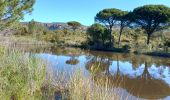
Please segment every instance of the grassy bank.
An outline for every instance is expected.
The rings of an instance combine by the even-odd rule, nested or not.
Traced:
[[[40,40],[37,39],[30,36],[0,36],[0,44],[3,45],[52,45],[52,43],[46,41]]]
[[[83,99],[90,100],[114,100],[118,99],[118,97],[106,87],[100,88],[97,85],[93,84],[93,80],[89,77],[84,76],[83,72],[79,71],[79,70],[74,73],[73,72],[70,76],[66,75],[66,72],[51,72],[47,67],[47,63],[43,63],[45,62],[31,54],[26,54],[16,50],[7,49],[3,48],[0,48],[0,64],[1,62],[0,69],[0,96],[1,100],[25,100],[23,99],[30,100],[45,100],[49,99],[52,100],[57,98],[59,99],[80,100],[85,100]]]
[[[27,55],[21,52],[14,50],[10,50],[2,48],[0,48],[0,64],[1,62],[0,69],[0,96],[1,100],[19,100],[28,99],[26,100],[41,99],[42,97],[42,93],[41,89],[45,80],[45,68],[46,68],[44,63],[38,59],[37,59],[32,55]]]

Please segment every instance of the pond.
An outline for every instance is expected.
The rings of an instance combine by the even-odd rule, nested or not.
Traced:
[[[77,69],[80,69],[84,71],[85,75],[89,76],[90,74],[94,79],[94,84],[96,80],[100,79],[104,80],[108,79],[109,83],[111,83],[107,86],[112,89],[116,89],[119,93],[123,94],[122,99],[126,99],[128,97],[129,100],[152,99],[159,99],[170,100],[170,58],[153,57],[144,55],[124,54],[124,53],[102,52],[97,51],[83,50],[75,48],[50,48],[46,49],[39,49],[29,51],[31,52],[36,52],[37,56],[45,60],[51,65],[54,72],[58,70],[67,72],[68,73],[73,72]],[[99,83],[95,83],[102,88],[104,85],[104,83]]]

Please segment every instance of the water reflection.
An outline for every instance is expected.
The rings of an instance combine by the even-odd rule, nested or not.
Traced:
[[[79,61],[75,56],[72,56],[68,61],[67,59],[66,64],[75,65],[76,65],[80,62]]]
[[[131,95],[141,98],[148,99],[161,99],[166,97],[170,95],[170,89],[169,84],[162,80],[157,78],[153,77],[152,76],[149,72],[148,68],[148,64],[149,63],[145,62],[144,67],[144,69],[141,75],[126,74],[122,71],[120,70],[119,61],[118,59],[117,64],[117,69],[116,73],[111,73],[107,67],[106,70],[108,70],[104,72],[108,72],[106,73],[102,73],[103,71],[98,73],[99,74],[94,75],[93,77],[96,83],[97,84],[101,86],[106,86],[106,85],[112,88],[116,87],[120,87],[127,90]],[[136,71],[138,70],[137,68]]]
[[[103,58],[93,57],[92,58],[88,58],[87,61],[87,63],[85,65],[86,69],[91,73],[94,75],[94,74],[101,73],[101,72],[107,74],[109,74],[109,69],[108,71],[110,64],[111,66],[112,61],[111,63],[111,60]]]
[[[106,85],[110,88],[119,88],[123,91],[129,93],[127,94],[133,96],[133,99],[166,99],[170,99],[170,59],[168,58],[164,58],[154,57],[142,55],[127,54],[99,52],[94,51],[90,51],[78,49],[68,48],[49,48],[43,50],[45,51],[37,52],[39,50],[35,50],[38,55],[38,56],[50,62],[50,63],[54,63],[52,67],[56,70],[66,69],[69,72],[73,71],[77,68],[81,68],[83,70],[89,75],[91,75],[94,81],[92,81],[100,87],[106,86]]]

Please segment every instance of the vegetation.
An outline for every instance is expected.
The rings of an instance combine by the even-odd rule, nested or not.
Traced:
[[[73,75],[70,82],[69,83],[69,92],[70,98],[71,100],[75,100],[76,97],[76,100],[81,100],[85,99],[90,100],[118,100],[119,98],[114,91],[110,92],[109,88],[106,86],[102,88],[100,88],[96,85],[98,84],[93,84],[92,81],[96,81],[84,76],[83,73],[84,72],[79,71],[74,74]],[[107,84],[107,83],[108,82],[104,83]]]
[[[168,27],[169,26],[170,16],[170,8],[163,5],[148,5],[140,7],[134,9],[133,14],[132,20],[139,26],[143,29],[144,29],[146,33],[148,38],[147,39],[147,44],[149,44],[151,35],[155,32],[158,31],[159,31]]]
[[[90,100],[110,100],[115,99],[113,100],[118,100],[119,97],[113,92],[115,91],[110,92],[109,88],[107,86],[100,88],[99,87],[97,84],[93,83],[94,80],[90,77],[86,77],[84,74],[84,72],[78,69],[79,70],[75,70],[70,76],[66,75],[67,72],[57,72],[54,77],[56,77],[55,78],[54,82],[56,87],[58,90],[57,92],[56,90],[56,98],[58,99],[62,99],[77,100],[81,100],[85,99]],[[69,80],[65,80],[69,78]],[[107,85],[107,82],[106,83]]]
[[[116,16],[118,16],[117,20],[120,27],[119,36],[118,42],[118,46],[120,46],[121,36],[125,27],[128,27],[131,22],[130,19],[131,15],[132,14],[127,12],[127,11],[121,11],[119,15]]]
[[[42,93],[41,89],[43,86],[45,81],[45,77],[46,65],[41,60],[30,54],[31,55],[27,55],[21,52],[14,50],[10,50],[2,48],[0,48],[0,64],[1,62],[0,71],[0,98],[4,100],[9,100],[9,99],[13,100],[17,100],[30,99],[28,100],[35,99],[41,99],[42,97]]]
[[[147,5],[141,7],[135,8],[133,12],[128,12],[113,8],[108,9],[104,9],[97,13],[95,17],[95,23],[88,27],[82,25],[78,22],[74,21],[67,22],[68,26],[67,25],[55,30],[51,30],[43,24],[33,20],[28,23],[23,24],[23,23],[19,24],[18,28],[17,28],[15,33],[15,37],[23,37],[31,39],[34,39],[34,41],[40,41],[44,42],[53,43],[60,46],[68,46],[81,47],[91,49],[103,50],[123,52],[133,52],[138,53],[159,52],[164,52],[169,53],[169,45],[168,45],[170,37],[169,36],[169,9],[168,7],[161,5]],[[150,39],[151,41],[149,47],[145,42],[149,43]]]
[[[38,41],[44,41],[53,43],[57,42],[58,38],[57,34],[54,32],[48,29],[37,22],[33,20],[31,21],[26,25],[22,26],[24,25],[20,24],[19,27],[15,33],[15,36],[29,37]]]
[[[105,25],[108,30],[110,35],[110,39],[109,40],[111,45],[113,41],[112,40],[112,30],[114,25],[116,24],[119,13],[120,15],[121,10],[113,8],[109,9],[105,9],[96,14],[95,21],[101,23]]]
[[[24,14],[27,13],[31,13],[33,5],[34,5],[35,1],[36,0],[11,0],[13,1],[9,0],[11,1],[5,0],[1,0],[0,3],[0,28],[1,30],[7,27],[8,26],[12,25],[14,22],[19,21],[22,17],[23,19]]]
[[[37,26],[35,21],[34,20],[33,18],[28,24],[28,33],[31,34],[35,32],[33,31],[36,31]]]
[[[71,21],[67,23],[68,25],[72,27],[72,28],[75,33],[75,30],[79,28],[81,25],[79,22],[75,21]]]
[[[87,33],[88,33],[90,37],[87,39],[89,39],[89,43],[94,44],[96,43],[98,47],[101,43],[103,48],[103,45],[104,47],[106,42],[109,38],[109,36],[108,32],[103,25],[99,24],[93,24],[92,26],[88,28]]]
[[[114,51],[121,52],[126,52],[143,53],[149,55],[153,55],[166,57],[170,57],[169,49],[170,45],[170,37],[166,36],[164,29],[169,30],[170,14],[170,8],[163,5],[148,5],[140,7],[134,9],[133,12],[128,12],[113,8],[109,9],[104,9],[95,15],[95,23],[87,28],[87,32],[80,28],[82,26],[79,22],[73,21],[67,23],[71,28],[71,29],[64,27],[63,29],[51,30],[41,24],[33,20],[28,23],[24,23],[18,24],[14,27],[17,27],[14,36],[3,39],[1,41],[7,40],[9,42],[11,38],[16,38],[11,42],[15,43],[20,40],[15,40],[18,36],[22,43],[27,43],[31,39],[36,42],[40,41],[53,43],[57,45],[72,46],[83,46],[89,49],[98,49]],[[35,99],[37,100],[58,98],[63,99],[75,100],[73,99],[81,100],[85,99],[90,100],[108,100],[119,99],[116,94],[111,93],[108,85],[115,85],[106,82],[107,78],[103,80],[98,81],[96,75],[104,72],[104,74],[109,74],[109,67],[112,61],[94,58],[87,63],[91,66],[86,66],[92,76],[86,76],[81,72],[76,72],[66,77],[63,73],[58,72],[56,76],[52,77],[54,73],[48,72],[46,68],[50,66],[43,62],[44,61],[33,54],[29,53],[24,53],[20,51],[3,48],[0,48],[0,98],[3,98],[5,100],[21,100],[26,99],[31,100]],[[23,17],[25,13],[31,13],[35,0],[12,0],[8,1],[2,0],[4,1],[0,1],[0,26],[0,30],[12,25],[17,22]],[[76,65],[80,62],[75,56],[66,61],[66,64]],[[151,50],[148,50],[148,47],[145,42],[147,40],[147,44],[151,43]],[[102,88],[97,85],[100,83],[104,83],[104,86]],[[151,37],[156,39],[150,42]],[[118,48],[116,48],[116,39],[117,41]],[[147,68],[147,63],[145,62],[146,70]],[[134,58],[134,64],[137,60]],[[119,62],[117,56],[117,64]],[[96,60],[100,60],[96,62]],[[93,82],[98,83],[95,84]]]
[[[92,99],[92,100],[96,99],[100,100],[107,99],[117,99],[118,97],[114,94],[110,92],[109,93],[109,88],[105,87],[101,89],[96,85],[91,83],[91,78],[89,77],[85,77],[82,72],[78,70],[73,73],[69,76],[65,76],[67,72],[60,72],[58,71],[54,73],[53,72],[49,70],[47,72],[47,69],[48,63],[45,63],[44,61],[32,54],[26,54],[16,50],[12,50],[1,48],[0,51],[0,61],[1,65],[0,70],[1,68],[0,75],[0,98],[3,98],[3,100],[10,100],[8,99],[17,100],[21,100],[25,99],[30,100],[42,100],[58,98],[58,99],[62,99],[66,98],[71,100],[75,100],[75,98],[79,100],[84,99]]]

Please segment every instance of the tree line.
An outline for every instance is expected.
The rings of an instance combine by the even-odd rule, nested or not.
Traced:
[[[147,39],[146,43],[149,45],[152,34],[158,31],[169,28],[170,22],[170,8],[164,5],[143,5],[145,6],[138,7],[134,9],[135,10],[129,12],[127,11],[123,11],[119,9],[113,8],[108,9],[104,9],[98,12],[95,17],[95,23],[88,28],[87,32],[90,37],[90,40],[94,42],[100,43],[100,41],[102,45],[108,45],[111,47],[115,43],[115,39],[113,33],[113,27],[119,27],[119,31],[118,46],[120,45],[121,37],[123,32],[126,27],[131,28],[140,28],[144,30],[144,31],[147,35]],[[23,18],[24,14],[32,12],[34,3],[35,3],[35,0],[15,0],[9,1],[4,0],[0,1],[0,9],[1,7],[0,14],[0,30],[2,30],[7,27],[12,25],[16,22]],[[81,24],[77,22],[73,21],[66,23],[73,29],[74,33],[76,29],[81,26]],[[165,44],[168,45],[170,44]]]
[[[147,35],[147,39],[146,43],[148,44],[150,43],[150,39],[153,33],[154,33],[161,30],[166,29],[169,27],[170,23],[170,8],[164,5],[143,5],[145,6],[138,7],[134,9],[135,10],[129,12],[127,11],[123,11],[119,9],[113,8],[108,9],[104,9],[98,12],[95,17],[95,23],[89,27],[88,32],[90,36],[91,41],[99,43],[101,41],[104,46],[107,42],[111,47],[115,41],[112,33],[113,31],[113,27],[117,27],[118,26],[120,30],[119,31],[118,47],[120,45],[121,37],[125,27],[132,28],[140,28],[144,30],[144,31]]]

